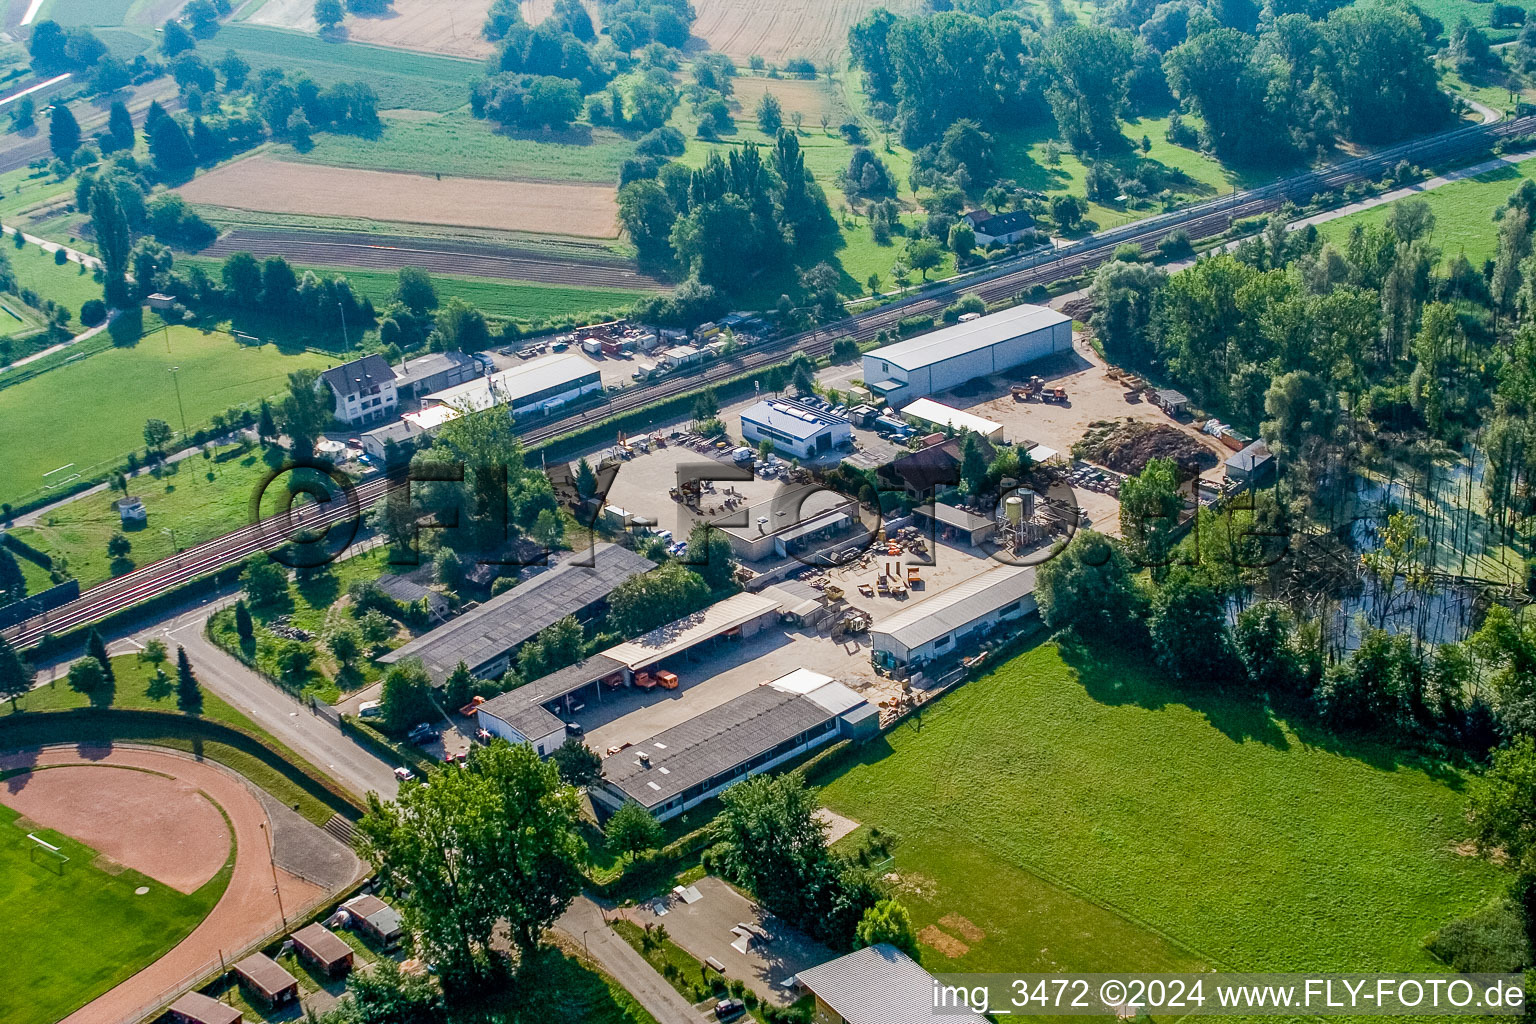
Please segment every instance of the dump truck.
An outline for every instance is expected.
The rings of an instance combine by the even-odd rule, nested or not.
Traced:
[[[1058,403],[1067,401],[1068,396],[1065,388],[1057,386],[1054,386],[1043,389],[1042,394],[1043,400],[1047,402],[1054,402]]]

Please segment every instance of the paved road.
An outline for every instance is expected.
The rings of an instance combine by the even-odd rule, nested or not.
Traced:
[[[697,1024],[707,1018],[690,1004],[636,951],[606,924],[600,906],[585,896],[578,896],[568,910],[556,923],[556,927],[576,942],[651,1013],[660,1024]]]
[[[162,638],[173,651],[176,645],[185,647],[200,681],[208,689],[248,715],[255,722],[331,776],[341,785],[361,798],[371,790],[392,798],[398,790],[392,766],[283,691],[207,640],[202,631],[211,613],[233,602],[233,595],[139,630],[121,644],[139,646],[152,637]]]

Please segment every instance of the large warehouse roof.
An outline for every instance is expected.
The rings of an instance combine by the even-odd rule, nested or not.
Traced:
[[[501,404],[514,405],[525,398],[597,373],[597,369],[578,354],[568,352],[535,360],[489,376],[466,382],[426,396],[423,403],[439,403],[461,408],[482,409]]]
[[[953,357],[980,350],[1016,338],[1070,322],[1071,318],[1046,307],[1030,305],[1020,305],[964,323],[960,323],[904,341],[878,348],[866,354],[866,358],[874,358],[891,363],[908,371],[943,362]]]
[[[804,695],[782,691],[771,686],[761,686],[603,760],[603,778],[646,807],[655,806],[833,718],[835,714]],[[648,762],[640,762],[641,754],[647,755]]]
[[[936,596],[908,606],[874,627],[873,632],[889,635],[910,651],[948,633],[960,629],[979,618],[1032,593],[1035,588],[1035,572],[1032,566],[999,565]]]
[[[419,657],[434,680],[443,682],[461,660],[473,669],[495,659],[566,616],[575,613],[604,598],[623,581],[654,568],[656,564],[634,552],[614,544],[598,544],[590,567],[576,563],[586,560],[577,553],[568,560],[496,596],[479,606],[382,657],[379,661],[391,664],[410,657]]]

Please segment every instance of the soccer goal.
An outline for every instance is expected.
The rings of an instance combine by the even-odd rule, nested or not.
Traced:
[[[62,876],[66,864],[70,861],[70,857],[59,847],[45,841],[34,834],[28,833],[26,838],[30,841],[29,856],[33,863],[41,863],[51,866],[56,873]]]

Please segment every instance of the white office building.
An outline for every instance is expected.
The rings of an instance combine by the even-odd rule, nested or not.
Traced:
[[[757,402],[741,414],[742,435],[749,444],[754,446],[768,439],[783,456],[809,460],[828,454],[834,449],[851,442],[852,430],[849,420],[788,399],[768,399]]]

